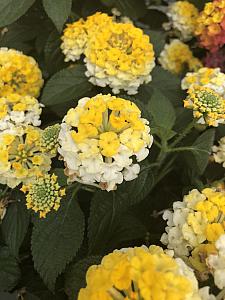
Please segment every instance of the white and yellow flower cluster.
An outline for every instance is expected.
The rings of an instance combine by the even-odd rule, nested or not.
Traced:
[[[193,56],[193,55],[188,45],[185,44],[181,41],[177,39],[173,39],[169,44],[166,44],[158,59],[160,64],[161,64],[164,69],[170,71],[171,73],[178,74],[182,73],[185,69],[191,70],[195,71],[199,69],[202,65],[199,59]]]
[[[195,277],[193,270],[186,265],[180,258],[173,258],[164,252],[162,248],[155,246],[148,247],[139,247],[116,250],[103,258],[100,265],[94,265],[89,268],[86,275],[87,286],[81,289],[78,296],[78,300],[96,299],[107,300],[124,300],[128,299],[143,300],[160,300],[164,299],[183,300],[214,300],[215,296],[209,295],[208,287],[198,289],[198,283]]]
[[[105,14],[97,13],[95,15],[88,17],[87,21],[80,20],[68,26],[65,30],[62,38],[63,42],[61,47],[66,57],[66,61],[79,59],[81,54],[85,55],[85,61],[87,69],[86,75],[91,78],[89,80],[95,85],[103,87],[109,85],[115,94],[119,93],[121,89],[131,94],[136,94],[137,90],[140,85],[151,81],[151,77],[150,73],[155,65],[153,47],[148,36],[144,34],[142,30],[133,26],[132,24],[124,23],[115,23],[112,18]]]
[[[217,253],[215,243],[220,236],[224,234],[225,225],[224,221],[225,215],[225,191],[218,191],[213,188],[206,188],[200,192],[195,189],[189,192],[189,194],[185,196],[182,202],[173,202],[173,211],[165,210],[163,217],[167,222],[166,232],[162,235],[161,240],[163,244],[167,245],[168,249],[174,250],[175,254],[178,256],[188,258],[190,264],[201,274],[206,274],[210,271],[207,266],[206,260],[209,255]]]
[[[201,68],[196,72],[188,72],[182,81],[182,82],[181,86],[183,90],[186,90],[192,87],[197,85],[200,86],[204,86],[209,88],[213,90],[218,94],[225,98],[225,74],[221,72],[219,68],[211,68],[203,67],[205,68]]]
[[[208,267],[213,275],[215,284],[219,289],[221,289],[225,288],[225,235],[221,235],[217,241],[216,241],[215,245],[217,253],[212,254],[208,256],[207,261],[206,259]]]
[[[41,129],[34,127],[28,126],[24,129],[20,128],[19,129],[15,128],[10,130],[6,130],[0,133],[0,174],[1,172],[0,183],[5,184],[12,188],[16,187],[19,183],[29,183],[36,178],[41,176],[50,170],[51,160],[51,156],[47,153],[43,152],[40,146]]]
[[[84,98],[79,101],[77,107],[69,110],[63,121],[59,135],[59,142],[60,146],[58,150],[64,161],[66,167],[65,172],[69,177],[69,181],[79,181],[86,184],[96,185],[108,191],[116,189],[116,185],[126,181],[132,180],[137,177],[140,170],[139,162],[146,158],[149,152],[153,139],[150,133],[149,122],[145,119],[141,118],[141,112],[135,104],[127,100],[113,96],[100,94],[92,98]]]
[[[167,15],[169,19],[169,24],[166,24],[166,27],[171,27],[176,31],[178,31],[178,36],[179,36],[184,40],[190,40],[194,35],[195,29],[197,24],[197,20],[199,13],[197,8],[191,3],[187,1],[176,1],[172,3],[171,3],[168,8]]]
[[[24,96],[17,94],[10,94],[6,96],[0,97],[0,131],[12,128],[16,126],[16,127],[29,125],[38,126],[41,124],[40,117],[42,110],[43,105],[39,103],[37,99],[33,97],[28,95]]]
[[[184,101],[184,107],[188,108],[193,110],[193,116],[197,119],[197,123],[201,124],[205,124],[216,127],[220,124],[225,124],[225,99],[211,89],[204,86],[194,86],[191,88],[189,88],[187,97]]]

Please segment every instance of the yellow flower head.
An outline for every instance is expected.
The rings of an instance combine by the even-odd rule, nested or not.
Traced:
[[[193,299],[200,300],[199,291],[197,287],[197,282],[192,270],[185,265],[180,259],[175,259],[165,254],[161,248],[153,246],[150,249],[143,247],[128,248],[120,251],[116,250],[103,258],[100,265],[94,265],[89,268],[86,275],[86,279],[87,283],[86,287],[81,289],[78,296],[78,300],[96,299],[113,300],[126,300],[130,299],[137,300],[159,300],[163,299],[184,300],[189,300]]]
[[[215,253],[215,243],[221,235],[222,236],[225,232],[225,191],[219,191],[213,188],[205,188],[200,192],[196,190],[192,190],[189,194],[185,196],[183,202],[175,202],[173,206],[174,207],[173,212],[165,212],[164,219],[168,219],[168,227],[166,227],[166,233],[162,236],[161,241],[168,246],[169,249],[173,249],[178,256],[184,256],[188,257],[191,264],[199,273],[203,272],[206,274],[208,270],[206,264],[206,260],[209,255]]]
[[[88,17],[86,21],[81,19],[71,24],[67,24],[66,28],[63,33],[62,40],[61,49],[65,56],[65,61],[74,61],[78,60],[85,50],[88,42],[92,35],[99,31],[113,21],[111,16],[110,18],[107,14],[98,12],[93,15]]]
[[[35,60],[31,57],[25,55],[18,51],[12,49],[4,48],[0,48],[0,97],[11,95],[9,94],[15,93],[23,96],[30,95],[28,96],[38,97],[43,83],[42,75],[40,70]]]
[[[51,161],[49,153],[43,152],[40,146],[40,142],[41,130],[37,128],[29,126],[24,129],[14,129],[10,131],[3,131],[0,135],[0,174],[1,172],[0,181],[1,184],[6,184],[10,187],[13,188],[22,182],[24,183],[28,183],[32,181],[46,173],[50,168]]]
[[[184,44],[184,43],[177,39],[175,39],[170,42],[170,44],[166,44],[158,59],[160,63],[164,69],[169,71],[172,73],[179,74],[185,70],[185,67],[186,69],[195,71],[201,67],[202,65],[199,59],[195,58],[192,53],[188,45]]]
[[[154,66],[154,56],[153,47],[148,36],[143,34],[142,30],[133,26],[132,24],[114,23],[110,23],[99,32],[95,33],[89,41],[85,53],[86,58],[85,60],[88,71],[87,73],[92,83],[100,86],[104,86],[108,85],[112,88],[114,93],[118,93],[120,89],[127,90],[130,95],[136,93],[139,85],[145,82],[149,82],[151,79],[150,73]]]
[[[65,189],[60,187],[57,181],[57,176],[53,174],[51,175],[47,174],[42,177],[39,177],[34,183],[24,186],[20,189],[25,193],[27,193],[26,198],[26,204],[27,208],[39,213],[40,218],[45,218],[47,213],[53,210],[57,211],[59,209],[60,205],[61,198],[65,195]]]
[[[211,89],[203,86],[194,86],[188,90],[188,96],[184,102],[184,107],[188,108],[193,110],[193,114],[194,118],[197,118],[199,123],[217,127],[219,123],[225,123],[225,99]]]
[[[104,86],[108,85],[112,88],[114,93],[119,93],[120,89],[124,89],[130,94],[135,94],[140,84],[151,81],[150,73],[154,66],[154,54],[153,47],[148,36],[144,34],[142,30],[133,26],[132,24],[116,23],[113,18],[103,13],[97,13],[88,17],[86,21],[82,19],[68,26],[64,32],[63,39],[62,50],[66,57],[66,61],[79,59],[81,54],[85,54],[85,60],[87,68],[86,74],[92,83],[99,86]]]
[[[198,9],[191,3],[187,1],[178,1],[174,2],[169,5],[167,14],[169,18],[171,25],[173,29],[178,31],[181,36],[184,40],[188,40],[192,38],[197,24],[197,18],[199,14]]]
[[[138,162],[144,159],[148,154],[148,148],[151,146],[152,138],[149,133],[150,129],[147,120],[141,118],[141,112],[137,106],[130,101],[110,95],[104,95],[100,94],[92,98],[84,98],[79,101],[77,107],[70,109],[64,119],[59,136],[60,147],[59,152],[64,159],[67,167],[66,172],[70,177],[72,181],[76,180],[80,180],[93,183],[98,182],[110,190],[109,186],[106,182],[110,182],[115,189],[114,179],[118,183],[123,182],[123,175],[126,180],[131,180],[135,178],[139,172],[139,164],[132,165],[132,161],[131,156],[135,155]],[[126,168],[126,176],[120,172]],[[72,153],[74,153],[74,158],[76,162],[72,159]]]

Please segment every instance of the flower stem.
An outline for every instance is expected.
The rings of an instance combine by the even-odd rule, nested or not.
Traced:
[[[171,152],[175,152],[188,151],[201,152],[205,153],[210,154],[210,152],[206,150],[202,149],[194,148],[195,147],[190,147],[186,146],[188,147],[180,147],[169,149],[166,151],[170,153]]]
[[[182,133],[170,144],[171,149],[172,148],[178,144],[192,129],[196,123],[196,121],[194,120],[190,123],[189,123]]]

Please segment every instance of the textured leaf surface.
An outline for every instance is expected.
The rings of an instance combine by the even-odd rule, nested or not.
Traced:
[[[32,5],[35,1],[36,0],[0,0],[0,27],[6,26],[6,25],[10,24],[15,21],[25,13]]]
[[[61,32],[63,26],[69,15],[71,11],[72,4],[72,0],[43,0],[43,5],[45,9],[46,12],[55,25],[59,32]]]
[[[5,218],[4,218],[1,226],[2,230],[3,237],[12,254],[16,256],[18,256],[19,249],[23,241],[28,228],[29,222],[29,215],[28,211],[23,200],[23,201],[19,201],[11,203],[8,208],[7,211]]]
[[[82,260],[77,262],[70,266],[65,276],[65,290],[70,300],[78,299],[77,298],[80,289],[86,286],[86,273],[88,269],[91,265],[99,264],[101,260],[101,256],[89,256]]]
[[[20,271],[16,260],[10,253],[8,248],[3,246],[0,250],[0,291],[9,291],[16,286],[18,280],[20,275]]]
[[[71,100],[79,100],[80,97],[84,96],[87,92],[91,90],[92,86],[88,81],[87,77],[84,74],[85,70],[85,66],[81,65],[76,65],[74,68],[63,69],[52,76],[45,86],[41,100],[41,102],[48,106],[62,103],[67,102]]]
[[[76,200],[68,197],[62,200],[62,204],[58,212],[52,213],[43,220],[36,221],[35,223],[32,236],[32,253],[35,267],[48,287],[54,289],[55,282],[58,275],[64,270],[66,266],[73,258],[80,247],[83,240],[84,230],[84,216]]]

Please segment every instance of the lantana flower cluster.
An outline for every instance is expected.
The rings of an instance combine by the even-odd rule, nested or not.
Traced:
[[[0,48],[0,97],[7,96],[14,93],[24,96],[28,95],[34,97],[38,97],[43,83],[42,74],[36,62],[32,57],[24,55],[22,52],[12,49],[4,48]]]
[[[207,124],[207,125],[216,127],[220,124],[225,124],[225,99],[211,89],[203,86],[194,86],[188,90],[188,95],[184,103],[184,107],[188,108],[193,110],[193,116],[197,119],[197,123],[203,124]]]
[[[64,118],[59,135],[59,142],[60,146],[58,150],[64,161],[66,167],[65,172],[69,177],[69,181],[78,181],[88,184],[97,185],[108,191],[115,189],[117,184],[121,184],[124,180],[127,181],[132,180],[137,177],[140,170],[139,162],[147,157],[153,140],[147,120],[141,117],[141,112],[135,104],[127,100],[113,96],[100,94],[92,98],[87,98],[80,99],[76,108],[71,108]]]
[[[217,250],[215,244],[218,239],[224,234],[225,195],[225,191],[218,191],[214,188],[206,188],[200,192],[195,189],[189,192],[189,194],[184,196],[183,201],[173,202],[173,211],[168,210],[164,212],[163,218],[167,221],[166,233],[162,235],[161,240],[163,244],[167,245],[168,249],[174,250],[176,255],[188,259],[189,264],[198,272],[201,279],[205,279],[210,270],[208,269],[206,260],[210,254],[217,254]]]
[[[224,98],[225,98],[225,74],[221,72],[219,68],[212,68],[202,67],[204,68],[200,68],[197,72],[188,72],[185,76],[183,80],[181,85],[182,89],[186,90],[194,86],[202,86],[207,87],[211,89]]]
[[[116,23],[112,18],[105,14],[96,13],[96,14],[87,18],[87,21],[81,20],[67,26],[62,37],[63,42],[61,48],[66,57],[66,61],[79,59],[81,54],[84,54],[85,58],[84,60],[87,68],[86,74],[92,84],[103,87],[110,86],[116,95],[121,90],[125,90],[129,94],[136,94],[138,88],[141,84],[151,82],[151,77],[150,73],[155,65],[153,47],[148,36],[144,34],[142,30],[129,23]]]
[[[203,66],[202,65],[202,64],[198,58],[194,57],[188,45],[185,44],[181,41],[177,39],[173,39],[169,44],[166,44],[158,59],[159,63],[161,64],[164,69],[170,71],[171,73],[178,74],[182,73],[187,67],[187,70],[196,71]]]
[[[54,174],[46,174],[43,176],[39,177],[36,181],[31,183],[28,185],[24,185],[21,189],[26,195],[26,204],[27,208],[39,213],[40,218],[45,218],[47,213],[49,213],[52,209],[56,211],[59,209],[62,196],[66,195],[65,194],[65,189],[60,187],[57,181],[57,176]]]
[[[214,1],[206,3],[204,9],[200,14],[197,20],[197,27],[195,31],[195,35],[199,37],[200,45],[205,48],[212,52],[216,51],[220,48],[225,44],[225,0],[214,0]]]
[[[24,126],[28,125],[28,124],[36,126],[40,126],[41,122],[40,117],[42,110],[43,105],[39,103],[37,99],[33,97],[28,95],[24,96],[17,94],[10,94],[0,98],[0,131],[15,127]]]
[[[197,23],[197,19],[199,14],[198,9],[191,3],[187,1],[176,1],[169,4],[167,14],[168,17],[170,22],[165,24],[165,28],[167,29],[169,27],[177,31],[178,35],[182,40],[186,41],[191,39],[194,35]]]
[[[34,97],[38,97],[43,83],[42,74],[35,60],[31,57],[27,56],[20,52],[12,49],[0,48],[0,149],[0,184],[6,184],[9,188],[14,188],[22,183],[27,185],[28,196],[26,197],[27,201],[27,207],[40,212],[40,217],[44,217],[52,209],[58,209],[61,197],[63,193],[56,182],[56,178],[51,175],[46,175],[51,167],[51,159],[57,154],[57,140],[60,127],[59,125],[48,126],[44,131],[38,127],[41,123],[40,117],[43,105]],[[39,193],[34,200],[35,191],[39,190]],[[49,189],[49,184],[53,187]],[[46,193],[44,193],[46,187]]]
[[[99,265],[94,265],[89,268],[86,275],[87,286],[81,289],[78,296],[78,300],[96,299],[113,300],[133,299],[140,300],[146,300],[150,299],[155,300],[162,299],[185,300],[214,300],[214,296],[209,295],[208,287],[198,289],[198,283],[195,277],[193,270],[186,265],[180,258],[174,258],[165,253],[162,248],[156,246],[152,246],[148,249],[147,247],[139,247],[117,250],[105,256]]]

